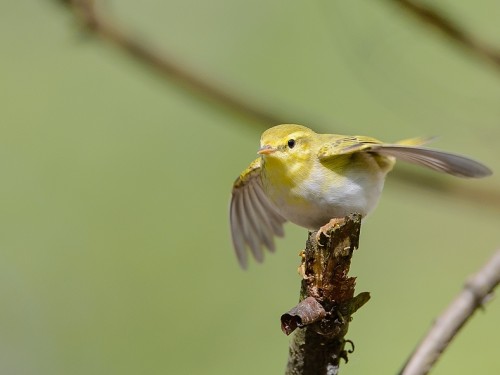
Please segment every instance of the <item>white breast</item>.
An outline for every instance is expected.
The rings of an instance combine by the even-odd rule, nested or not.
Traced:
[[[365,216],[376,207],[384,185],[385,177],[388,171],[378,168],[366,168],[366,164],[361,166],[362,170],[353,167],[343,175],[332,175],[333,172],[318,162],[307,179],[291,189],[286,191],[282,189],[279,193],[275,191],[270,194],[283,217],[296,224],[314,231],[334,218],[343,217],[351,213],[359,213]],[[369,164],[373,160],[370,155],[366,155]]]

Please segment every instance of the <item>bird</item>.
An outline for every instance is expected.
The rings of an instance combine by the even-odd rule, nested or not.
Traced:
[[[330,134],[319,134],[307,127],[295,124],[282,124],[271,127],[262,133],[257,158],[240,174],[233,184],[229,210],[230,228],[233,246],[240,266],[245,270],[248,266],[248,248],[257,262],[263,262],[265,249],[275,252],[274,236],[284,236],[283,224],[288,221],[312,231],[320,229],[332,219],[344,217],[352,213],[358,213],[365,217],[375,208],[380,198],[386,177],[398,159],[459,177],[479,178],[491,175],[492,171],[481,163],[461,155],[425,147],[434,138],[418,137],[404,140],[394,143],[385,143],[371,137]]]

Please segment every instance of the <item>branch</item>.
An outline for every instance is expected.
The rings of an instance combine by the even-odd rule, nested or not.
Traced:
[[[463,290],[436,321],[426,336],[410,357],[402,370],[399,374],[406,375],[414,375],[427,374],[454,337],[478,308],[482,307],[485,302],[490,298],[494,289],[500,282],[500,249],[493,256],[483,267],[479,272],[468,280],[465,285]]]
[[[299,328],[292,338],[289,348],[289,357],[285,375],[305,375],[326,374],[333,375],[338,373],[341,357],[347,362],[347,354],[353,351],[345,351],[345,344],[349,342],[353,346],[352,342],[343,338],[347,333],[352,314],[369,300],[369,293],[364,292],[354,297],[355,278],[348,276],[353,251],[358,248],[361,219],[361,215],[354,214],[342,219],[338,219],[330,224],[328,229],[320,231],[320,242],[317,241],[317,232],[310,232],[307,241],[300,270],[303,276],[299,304],[281,317],[282,329],[287,335]]]
[[[498,185],[492,184],[488,187],[479,186],[471,184],[466,180],[456,180],[440,174],[422,169],[412,169],[401,167],[397,162],[396,167],[390,174],[388,179],[406,185],[417,186],[422,190],[442,196],[452,197],[458,201],[463,202],[468,202],[487,211],[492,210],[500,213],[500,190]]]
[[[460,26],[445,16],[437,9],[428,4],[419,3],[413,0],[391,0],[396,4],[423,23],[430,26],[439,31],[449,40],[462,47],[466,50],[475,55],[483,58],[493,63],[496,67],[500,69],[500,50],[487,45],[473,37]]]
[[[96,9],[94,0],[59,0],[70,5],[78,18],[88,30],[126,51],[134,58],[153,68],[159,73],[169,79],[173,79],[184,88],[222,106],[226,109],[246,116],[268,126],[284,122],[286,117],[269,112],[260,107],[254,106],[247,101],[237,98],[235,94],[226,91],[215,84],[187,69],[170,57],[162,55],[157,51],[147,46],[139,39],[125,32],[123,28],[115,26],[113,22],[100,14]]]

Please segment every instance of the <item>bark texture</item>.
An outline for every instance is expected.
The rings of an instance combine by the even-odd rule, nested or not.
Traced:
[[[347,362],[347,356],[354,348],[351,341],[345,339],[351,317],[354,312],[367,302],[370,297],[366,292],[354,296],[355,278],[348,276],[353,251],[358,248],[361,223],[361,215],[354,214],[342,219],[337,219],[317,232],[310,232],[299,271],[302,275],[300,303],[281,317],[282,329],[288,335],[298,328],[291,340],[286,375],[328,374],[332,375],[338,373],[341,358]],[[350,343],[350,348],[346,351],[346,343]]]

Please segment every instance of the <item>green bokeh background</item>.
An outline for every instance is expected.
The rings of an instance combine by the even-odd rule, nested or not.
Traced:
[[[0,3],[0,102],[0,301],[0,374],[281,374],[286,361],[288,340],[279,329],[279,316],[295,304],[298,296],[297,254],[307,238],[304,230],[287,224],[285,239],[278,240],[278,252],[244,273],[237,267],[229,239],[227,209],[232,181],[254,157],[263,125],[191,94],[115,48],[83,32],[71,13],[59,1],[20,1]],[[462,181],[405,166],[398,166],[464,188],[500,191],[500,71],[452,45],[387,2],[348,1],[124,1],[102,1],[112,16],[159,50],[256,105],[284,114],[289,122],[305,122],[319,131],[369,135],[390,141],[418,135],[440,135],[437,147],[469,154],[491,166],[497,174],[485,180]],[[469,201],[389,179],[379,209],[363,224],[361,248],[355,255],[352,274],[358,276],[358,291],[370,291],[373,299],[355,315],[348,336],[357,346],[343,374],[395,373],[435,317],[459,290],[467,276],[481,266],[499,244],[500,206],[477,195]],[[500,302],[494,300],[465,327],[436,368],[435,374],[500,373]],[[498,44],[500,4],[496,1],[438,1],[437,6],[484,41]]]

